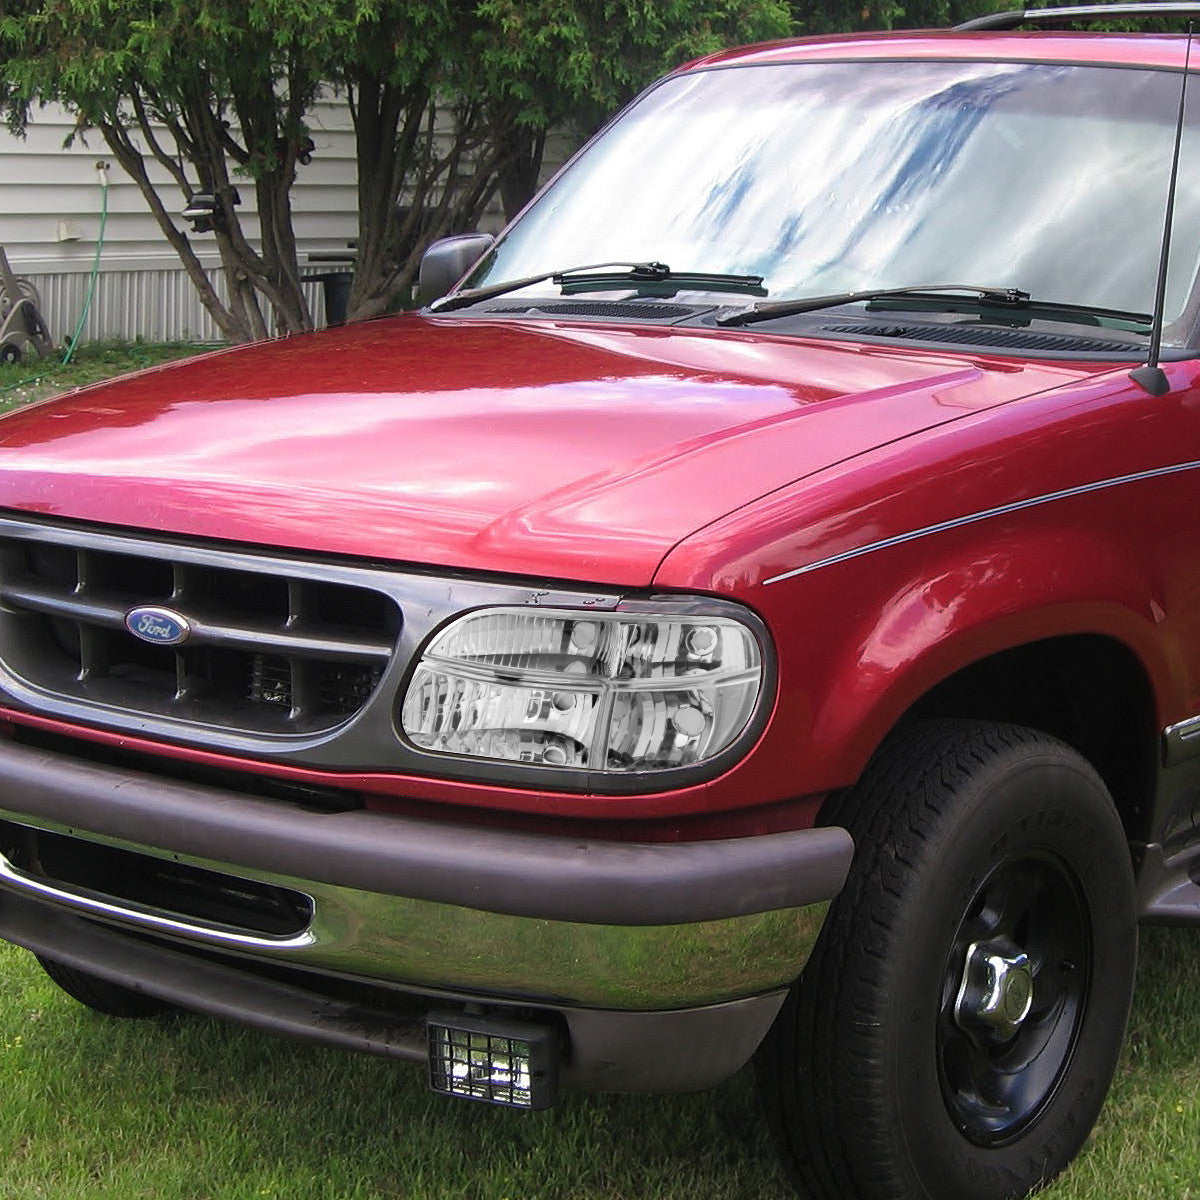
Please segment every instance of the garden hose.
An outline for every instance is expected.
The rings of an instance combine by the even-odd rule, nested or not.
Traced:
[[[108,192],[109,188],[108,165],[102,160],[95,165],[100,177],[102,192],[102,199],[99,228],[95,253],[87,291],[83,307],[73,335],[62,360],[64,365],[70,363],[89,313],[94,296],[105,235],[108,212]]]
[[[24,386],[35,384],[41,381],[46,375],[38,375],[22,379],[10,384],[7,384],[0,388],[0,395],[18,388]]]

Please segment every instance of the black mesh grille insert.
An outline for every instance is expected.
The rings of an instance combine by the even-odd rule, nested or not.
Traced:
[[[548,300],[544,302],[529,301],[519,304],[508,304],[492,306],[486,312],[511,314],[535,311],[540,311],[552,315],[578,316],[585,317],[637,318],[651,320],[667,320],[676,319],[693,314],[697,310],[692,306],[660,304],[647,304],[632,302],[576,302]]]
[[[823,332],[869,337],[898,339],[1068,353],[1121,353],[1133,359],[1140,357],[1139,347],[1127,342],[1031,332],[1027,330],[969,324],[921,324],[873,322],[820,326]]]
[[[133,905],[160,914],[215,927],[274,937],[296,936],[307,928],[313,916],[313,902],[305,894],[270,884],[5,821],[0,821],[0,847],[8,861],[21,873],[70,892],[99,897],[119,905]]]
[[[335,725],[362,709],[379,683],[399,637],[401,618],[396,601],[373,588],[288,574],[226,565],[205,565],[163,552],[162,556],[14,537],[0,538],[0,657],[10,670],[33,685],[60,696],[127,710],[259,733],[307,733]],[[126,626],[127,613],[154,605],[187,622],[187,636],[175,644],[157,644],[134,635]]]

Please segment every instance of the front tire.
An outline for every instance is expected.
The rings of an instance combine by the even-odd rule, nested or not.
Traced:
[[[851,830],[857,853],[846,887],[831,909],[812,958],[757,1056],[760,1092],[787,1173],[805,1194],[830,1200],[1007,1200],[1024,1194],[1062,1170],[1080,1149],[1095,1121],[1115,1069],[1131,998],[1136,951],[1136,915],[1132,869],[1123,828],[1104,785],[1083,757],[1051,737],[1018,727],[976,722],[942,722],[912,727],[885,744],[856,789],[833,802],[823,819]]]

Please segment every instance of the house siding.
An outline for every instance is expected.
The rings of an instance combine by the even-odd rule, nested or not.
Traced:
[[[80,335],[82,341],[120,339],[219,341],[222,335],[202,304],[134,182],[115,164],[99,132],[71,137],[75,121],[65,109],[48,105],[34,113],[24,138],[16,138],[0,126],[0,241],[16,274],[30,279],[40,292],[43,314],[53,339],[62,345],[72,336],[84,307],[96,253],[103,194],[97,163],[108,163],[108,214],[93,299]],[[315,148],[311,164],[300,167],[291,197],[301,270],[313,277],[338,267],[309,261],[311,255],[343,251],[357,233],[356,154],[348,104],[335,98],[318,103],[308,119]],[[549,178],[578,146],[578,137],[560,131],[550,136],[541,178]],[[225,295],[225,284],[212,236],[191,234],[192,243],[219,295]],[[185,204],[176,186],[160,165],[150,160],[148,168],[170,210],[178,213]],[[305,283],[305,292],[315,323],[325,323],[323,288],[315,279]],[[251,187],[242,187],[242,225],[252,242],[258,234]],[[495,232],[505,223],[497,199],[479,225]],[[60,240],[60,227],[78,235],[77,240]]]
[[[40,293],[43,315],[56,342],[63,343],[72,335],[83,309],[96,252],[103,193],[97,162],[109,163],[108,215],[94,297],[80,339],[219,340],[220,335],[136,186],[114,162],[98,132],[77,136],[66,146],[75,124],[65,109],[49,106],[35,111],[24,139],[0,130],[0,241],[16,274],[31,279]],[[344,249],[357,232],[354,140],[346,105],[329,101],[318,106],[310,121],[316,149],[311,165],[301,167],[293,193],[294,223],[303,268],[310,254]],[[192,235],[193,244],[211,279],[224,290],[212,237]],[[171,208],[183,209],[182,197],[158,164],[152,164],[152,178],[165,184],[162,194]],[[311,281],[305,289],[317,323],[324,321],[322,288]],[[242,188],[246,234],[257,237],[250,187]],[[60,241],[60,225],[79,239]]]

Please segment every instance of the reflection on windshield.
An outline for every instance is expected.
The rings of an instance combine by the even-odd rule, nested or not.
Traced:
[[[928,62],[903,64],[862,62],[782,65],[713,70],[670,80],[651,92],[589,148],[484,261],[471,286],[534,273],[567,262],[656,259],[680,270],[762,274],[773,299],[949,279],[1020,288],[1039,299],[1150,311],[1178,97],[1178,74],[1146,70],[1045,64]],[[1200,231],[1200,189],[1180,189],[1166,311],[1168,322],[1181,313],[1196,270]],[[1184,180],[1189,159],[1200,170],[1200,133],[1193,123],[1184,140]]]

